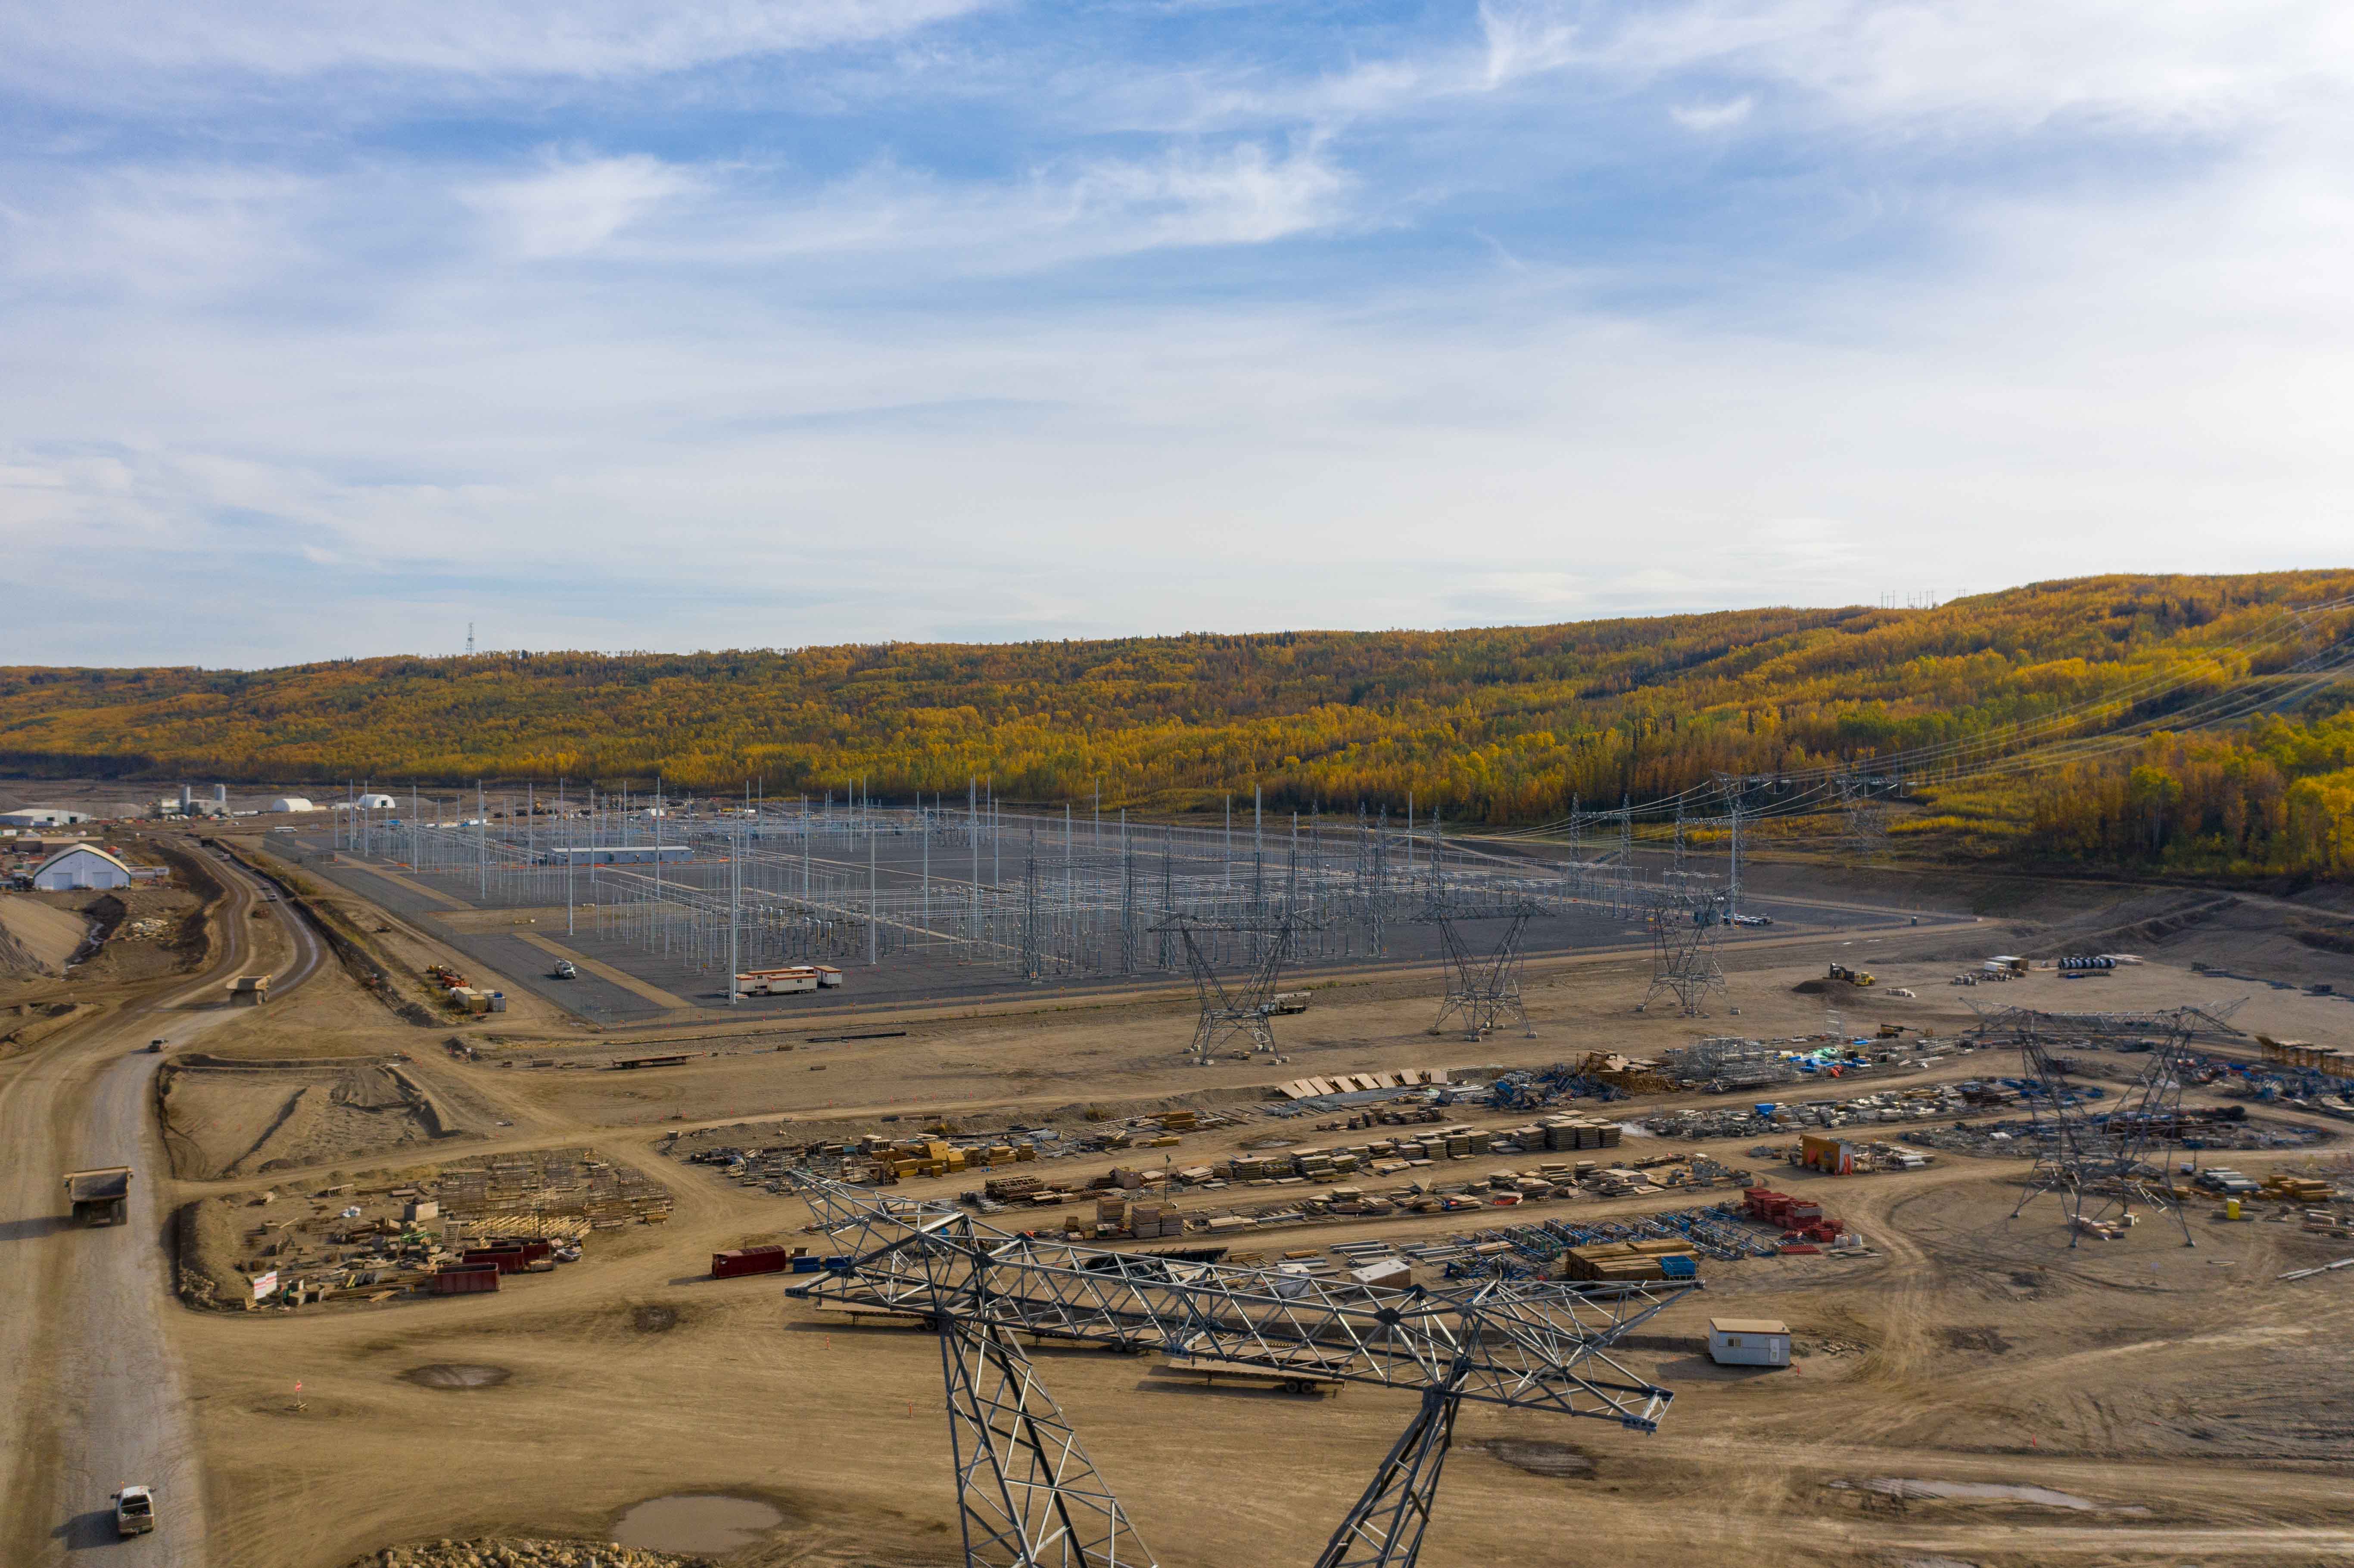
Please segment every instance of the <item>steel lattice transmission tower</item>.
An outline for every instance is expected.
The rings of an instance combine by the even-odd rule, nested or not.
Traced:
[[[2053,1193],[2067,1216],[2073,1249],[2089,1226],[2132,1214],[2136,1202],[2174,1216],[2186,1246],[2195,1245],[2183,1208],[2172,1189],[2170,1169],[2179,1136],[2182,1057],[2197,1023],[2191,1008],[2140,1017],[2157,1036],[2145,1065],[2132,1085],[2098,1112],[2064,1053],[2066,1026],[2084,1021],[2024,1008],[1983,1012],[1979,1037],[1998,1041],[2008,1038],[2020,1052],[2022,1076],[2035,1086],[2027,1099],[2037,1144],[2035,1168],[2011,1216],[2016,1219],[2040,1195]],[[2089,1043],[2082,1031],[2071,1033],[2075,1043]]]
[[[1720,960],[1718,933],[1726,916],[1726,894],[1687,890],[1665,891],[1654,895],[1645,916],[1652,938],[1652,974],[1650,987],[1635,1011],[1643,1012],[1663,994],[1673,995],[1682,1017],[1705,1016],[1704,1001],[1712,994],[1730,997]]]
[[[1419,918],[1438,927],[1447,963],[1447,988],[1431,1033],[1445,1033],[1452,1023],[1475,1041],[1508,1023],[1516,1023],[1526,1036],[1533,1038],[1520,990],[1526,924],[1542,910],[1531,902],[1493,905],[1457,904],[1434,896]],[[1504,929],[1493,947],[1484,953],[1475,952],[1464,938],[1461,922],[1503,920]]]
[[[1262,918],[1217,919],[1178,915],[1152,928],[1175,931],[1181,935],[1201,1011],[1190,1054],[1196,1065],[1207,1065],[1225,1044],[1239,1035],[1248,1035],[1256,1051],[1273,1053],[1276,1046],[1269,1021],[1275,1011],[1274,996],[1284,963],[1291,952],[1296,920],[1287,913]],[[1250,969],[1232,987],[1218,972],[1215,936],[1240,934],[1251,939],[1254,946]]]
[[[1889,810],[1883,796],[1888,781],[1847,774],[1835,780],[1843,818],[1840,850],[1841,857],[1854,863],[1875,863],[1886,861],[1893,855],[1889,829]]]
[[[842,1259],[827,1275],[787,1291],[799,1298],[885,1308],[926,1320],[940,1338],[967,1568],[1150,1568],[1154,1561],[1013,1336],[1159,1350],[1204,1361],[1394,1388],[1420,1395],[1416,1414],[1317,1559],[1318,1568],[1410,1568],[1416,1562],[1461,1404],[1467,1401],[1606,1420],[1638,1432],[1653,1432],[1674,1395],[1611,1360],[1613,1344],[1696,1286],[1679,1282],[1582,1284],[1490,1279],[1450,1289],[1380,1289],[1364,1284],[1115,1251],[992,1227],[953,1203],[896,1202],[800,1170],[789,1174]]]

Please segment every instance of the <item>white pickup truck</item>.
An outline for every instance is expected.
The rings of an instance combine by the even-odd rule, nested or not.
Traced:
[[[155,1521],[154,1503],[152,1489],[145,1486],[127,1486],[111,1496],[118,1536],[126,1537],[153,1531]]]

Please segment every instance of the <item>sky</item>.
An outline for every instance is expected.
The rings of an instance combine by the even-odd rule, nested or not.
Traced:
[[[2323,2],[1653,0],[1647,4],[986,3],[982,0],[484,0],[401,8],[316,0],[93,0],[0,7],[0,542],[12,566],[0,663],[265,665],[481,648],[647,650],[1534,622],[1762,605],[1907,602],[2086,573],[2352,566],[2354,7]]]

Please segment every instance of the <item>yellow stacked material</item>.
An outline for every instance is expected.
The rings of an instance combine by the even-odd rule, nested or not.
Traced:
[[[1668,1237],[1648,1244],[1606,1243],[1571,1248],[1563,1256],[1564,1279],[1597,1281],[1653,1280],[1665,1278],[1661,1258],[1673,1255],[1692,1256],[1689,1245],[1670,1244]],[[1672,1250],[1661,1251],[1642,1250],[1647,1246],[1658,1246],[1667,1243]]]
[[[1163,1135],[1142,1140],[1141,1147],[1154,1148],[1176,1146],[1182,1144],[1182,1139],[1174,1134],[1163,1134]]]

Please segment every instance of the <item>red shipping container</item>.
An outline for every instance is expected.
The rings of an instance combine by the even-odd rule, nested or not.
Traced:
[[[463,1265],[468,1267],[489,1267],[500,1274],[521,1272],[525,1263],[525,1254],[518,1248],[493,1247],[466,1250],[461,1255]]]
[[[772,1245],[717,1252],[712,1255],[711,1275],[715,1279],[787,1272],[791,1268],[793,1250],[784,1246]]]
[[[440,1296],[498,1291],[501,1270],[493,1266],[444,1267],[432,1277],[431,1292]]]

